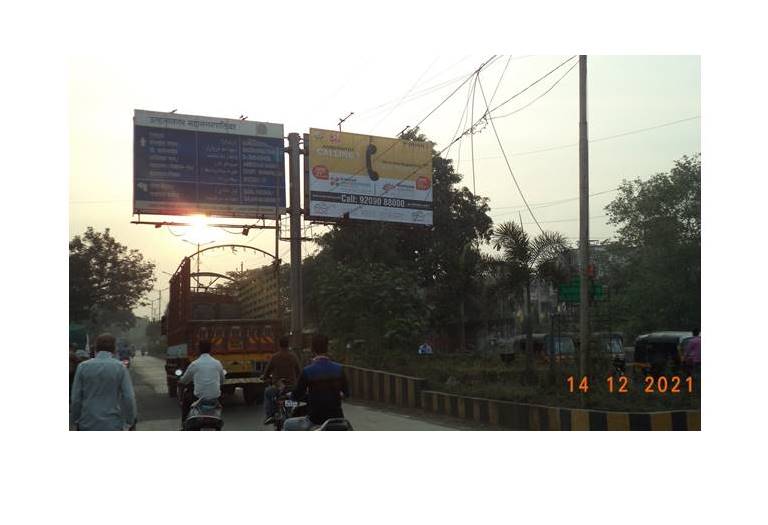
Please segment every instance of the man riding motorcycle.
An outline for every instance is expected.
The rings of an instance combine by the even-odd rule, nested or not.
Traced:
[[[311,347],[314,357],[312,363],[303,369],[291,397],[295,400],[307,399],[308,407],[308,417],[312,424],[321,425],[327,420],[334,418],[344,418],[341,402],[343,397],[349,397],[349,387],[342,365],[332,361],[327,357],[328,343],[328,338],[321,334],[317,334],[312,337]]]
[[[276,409],[276,400],[282,389],[294,386],[301,372],[301,368],[297,357],[288,350],[289,341],[287,336],[282,336],[279,341],[280,350],[273,355],[268,364],[262,377],[266,382],[271,380],[272,384],[265,389],[264,396],[265,418],[264,425],[272,424]]]
[[[211,346],[211,341],[205,340],[198,343],[199,357],[189,365],[183,375],[178,379],[182,385],[194,382],[194,392],[192,393],[185,389],[182,401],[182,429],[189,414],[191,406],[196,400],[217,401],[221,395],[221,386],[224,382],[225,374],[221,362],[210,356]]]

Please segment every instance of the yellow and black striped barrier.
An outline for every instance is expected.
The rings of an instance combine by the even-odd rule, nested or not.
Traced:
[[[353,366],[344,365],[351,392],[353,398],[368,400],[404,407],[421,408],[421,392],[426,386],[426,380],[419,378]]]
[[[421,405],[424,410],[433,413],[472,420],[495,427],[517,430],[607,430],[701,430],[700,411],[675,411],[644,413],[620,412],[553,407],[463,396],[433,391],[423,390]]]
[[[554,407],[472,397],[427,390],[426,379],[352,366],[344,365],[352,396],[354,398],[410,408],[420,408],[427,412],[470,420],[500,429],[521,430],[650,430],[701,430],[700,411],[673,411],[644,413],[607,411]]]

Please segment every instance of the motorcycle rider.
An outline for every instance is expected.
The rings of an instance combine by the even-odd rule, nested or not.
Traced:
[[[279,341],[280,350],[272,356],[262,376],[265,381],[271,377],[274,380],[283,380],[286,386],[292,387],[296,382],[301,371],[300,364],[297,357],[288,350],[289,340],[287,336],[282,336]],[[266,388],[264,394],[264,405],[266,418],[263,423],[267,425],[272,423],[276,409],[276,400],[279,393],[280,387],[274,383]]]
[[[199,357],[189,365],[184,373],[179,379],[180,384],[194,383],[194,392],[192,393],[185,389],[182,401],[182,428],[192,405],[195,401],[201,399],[213,401],[218,400],[221,395],[221,386],[225,378],[224,370],[221,362],[210,355],[211,347],[211,340],[201,340],[198,344]]]
[[[311,348],[314,358],[311,364],[304,368],[292,393],[292,398],[298,400],[307,397],[308,411],[308,418],[314,425],[321,425],[327,420],[333,418],[344,418],[341,403],[343,397],[349,397],[349,389],[347,379],[341,364],[331,361],[327,355],[328,345],[328,337],[321,334],[315,334],[312,339]]]

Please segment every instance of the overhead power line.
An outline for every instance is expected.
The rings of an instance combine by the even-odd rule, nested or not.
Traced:
[[[628,131],[600,138],[589,140],[589,143],[593,143],[600,142],[622,137],[654,130],[694,120],[701,119],[700,115],[690,117],[669,122],[653,126]],[[571,143],[562,145],[508,154],[508,156],[521,156],[552,151],[574,147],[578,147],[578,143]],[[490,159],[501,158],[501,156],[488,156],[484,157],[478,157],[478,159]]]
[[[529,205],[513,171],[505,154],[501,140],[496,129],[493,117],[491,114],[482,84],[478,76],[478,84],[480,87],[481,93],[485,102],[488,115],[488,119],[490,122],[501,151],[504,156],[509,172],[522,199],[525,204],[528,211],[534,221],[542,233],[544,233],[543,229],[536,219],[535,215]]]
[[[432,110],[423,118],[415,125],[411,128],[417,128],[435,112],[446,102],[466,83],[472,78],[476,76],[483,68],[487,66],[494,61],[499,56],[494,55],[489,59],[483,63],[460,85],[446,97]]]
[[[578,61],[575,61],[573,65],[545,91],[528,103],[517,109],[509,113],[500,116],[494,117],[496,120],[508,117],[517,113],[525,109],[537,101],[545,96],[557,86],[568,74],[572,70],[578,65]]]
[[[538,209],[579,200],[579,197],[574,197],[552,201],[537,203],[531,205],[532,209]],[[519,210],[524,209],[524,205],[517,205],[515,206],[497,207],[492,209],[492,211],[505,210],[515,210],[507,214],[515,213]],[[615,188],[590,194],[589,197],[597,196],[618,191],[618,187]]]

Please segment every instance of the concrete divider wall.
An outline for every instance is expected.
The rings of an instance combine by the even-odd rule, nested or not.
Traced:
[[[618,412],[552,407],[481,398],[477,398],[427,390],[423,390],[421,403],[424,410],[439,414],[469,419],[495,427],[517,430],[697,430],[701,430],[700,411],[674,411],[647,413]]]
[[[344,365],[352,396],[355,398],[380,402],[408,408],[421,408],[421,392],[426,386],[425,379],[347,365]]]
[[[673,411],[649,413],[619,412],[553,407],[458,395],[428,390],[426,379],[352,366],[344,365],[353,398],[374,401],[409,408],[420,408],[428,412],[470,420],[500,428],[515,430],[701,430],[700,411]]]

